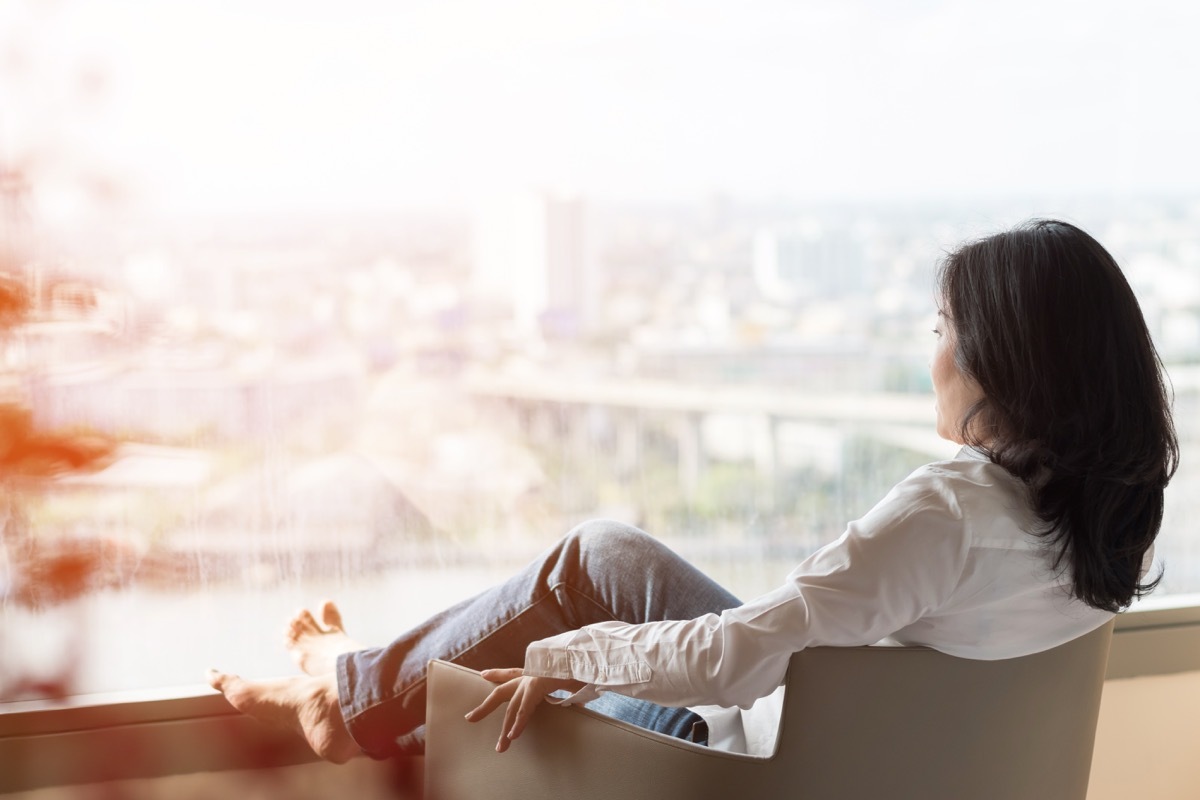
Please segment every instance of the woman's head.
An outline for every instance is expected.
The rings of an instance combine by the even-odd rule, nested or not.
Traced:
[[[940,437],[965,445],[968,439],[980,443],[987,438],[976,431],[968,432],[963,428],[968,413],[984,399],[982,389],[976,380],[962,370],[957,363],[956,356],[957,350],[955,329],[952,317],[940,309],[934,333],[937,337],[933,356],[930,363],[930,373],[935,396],[936,430]]]
[[[1093,238],[1072,224],[1041,219],[963,246],[944,259],[939,275],[941,311],[951,322],[955,367],[980,390],[955,424],[959,439],[975,444],[1032,487],[1036,507],[1059,551],[1059,563],[1072,565],[1077,595],[1094,606],[1116,610],[1147,587],[1138,584],[1142,556],[1157,534],[1162,512],[1162,491],[1175,468],[1177,448],[1160,362],[1135,296],[1112,256]]]

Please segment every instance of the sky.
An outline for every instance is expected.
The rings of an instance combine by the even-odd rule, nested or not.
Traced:
[[[717,2],[710,0],[345,0],[341,2],[0,0],[0,159],[40,165],[41,202],[50,216],[72,214],[72,185],[111,177],[124,201],[179,214],[209,211],[370,210],[425,203],[463,202],[514,189],[547,186],[625,200],[677,199],[720,192],[762,197],[895,199],[1059,192],[1089,193],[1192,192],[1200,185],[1200,161],[1192,152],[1199,133],[1200,5],[1183,3],[1053,0],[988,3],[876,0]]]

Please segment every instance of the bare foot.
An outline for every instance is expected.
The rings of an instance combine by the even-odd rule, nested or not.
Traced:
[[[301,734],[315,753],[323,759],[340,764],[362,752],[349,734],[340,711],[334,675],[252,681],[210,669],[207,676],[209,684],[221,692],[236,709],[262,722],[275,727],[291,729]]]
[[[364,649],[363,645],[350,638],[345,632],[339,610],[333,602],[327,600],[320,607],[320,622],[306,609],[301,610],[290,620],[285,635],[285,645],[294,660],[303,672],[311,676],[325,675],[334,672],[338,656],[343,653]]]

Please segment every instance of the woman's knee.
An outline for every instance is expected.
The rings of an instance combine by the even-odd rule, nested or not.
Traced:
[[[640,529],[622,522],[604,519],[597,519],[580,524],[570,531],[563,540],[562,551],[568,561],[577,564],[586,571],[601,575],[613,570],[623,572],[638,564],[645,566],[658,563],[671,555],[669,550],[656,539]]]
[[[583,523],[575,527],[566,535],[564,542],[567,548],[576,550],[583,556],[593,556],[613,552],[627,553],[658,547],[657,541],[647,533],[631,525],[609,519],[595,519]]]

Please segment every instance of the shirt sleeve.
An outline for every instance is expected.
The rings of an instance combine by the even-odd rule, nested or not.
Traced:
[[[747,708],[780,685],[792,653],[816,645],[848,646],[872,644],[938,608],[952,593],[964,568],[969,542],[966,520],[944,475],[932,466],[917,471],[898,486],[862,519],[852,522],[838,539],[814,553],[791,572],[782,586],[740,607],[690,620],[635,624],[604,622],[536,642],[527,647],[525,674],[580,680],[588,686],[565,702],[581,702],[609,690],[670,706],[709,704]]]

